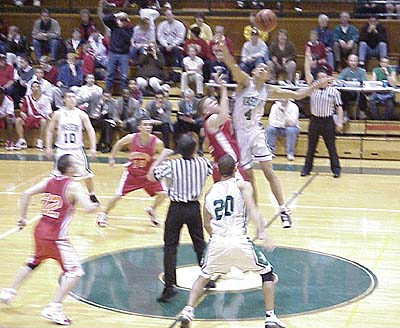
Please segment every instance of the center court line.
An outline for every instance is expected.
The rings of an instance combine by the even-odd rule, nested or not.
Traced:
[[[16,226],[1,234],[0,235],[0,239],[3,239],[12,234],[21,230],[20,227]],[[27,221],[27,225],[33,223],[41,218],[41,214],[39,214],[28,220]]]

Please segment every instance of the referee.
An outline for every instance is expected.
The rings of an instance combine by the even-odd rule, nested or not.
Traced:
[[[335,130],[342,133],[343,127],[343,114],[342,103],[339,91],[329,85],[325,88],[314,90],[310,96],[310,103],[311,117],[308,130],[308,148],[304,167],[301,172],[301,176],[305,176],[309,175],[312,169],[314,156],[320,134],[321,134],[329,153],[331,168],[334,178],[339,178],[341,169],[335,143]],[[311,74],[310,65],[310,57],[306,53],[305,67],[306,78],[309,85],[314,78]],[[316,74],[317,79],[327,78],[327,71],[322,67]],[[336,124],[333,117],[336,111],[338,118]]]
[[[197,144],[193,136],[189,134],[183,134],[177,142],[177,152],[183,157],[181,158],[164,161],[168,155],[172,154],[171,150],[165,149],[154,163],[147,176],[149,180],[160,180],[165,177],[168,181],[168,194],[171,202],[168,211],[165,223],[164,238],[164,274],[165,287],[161,295],[156,301],[166,302],[177,293],[176,287],[176,260],[177,248],[179,241],[180,232],[183,225],[187,225],[199,265],[205,248],[205,245],[200,207],[198,200],[203,190],[208,175],[211,175],[213,170],[212,163],[208,160],[202,157],[193,157],[197,147]]]

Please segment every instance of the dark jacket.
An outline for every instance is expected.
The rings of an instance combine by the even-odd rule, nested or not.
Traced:
[[[119,27],[116,22],[116,18],[113,13],[112,15],[107,15],[103,17],[103,23],[111,29],[110,46],[110,52],[117,54],[129,54],[130,43],[133,33],[133,26],[129,24],[128,26],[124,27]]]

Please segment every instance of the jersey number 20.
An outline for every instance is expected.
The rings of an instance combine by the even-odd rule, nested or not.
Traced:
[[[221,199],[215,200],[213,204],[215,206],[214,213],[215,211],[215,216],[217,220],[221,220],[223,216],[229,216],[233,214],[234,208],[234,199],[232,196],[228,195],[225,199],[226,200]]]

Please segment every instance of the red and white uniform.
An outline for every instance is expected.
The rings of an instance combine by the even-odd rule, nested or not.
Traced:
[[[35,100],[31,95],[24,96],[21,107],[21,111],[25,113],[27,116],[24,121],[25,128],[31,129],[40,127],[40,120],[44,118],[49,120],[52,110],[49,98],[42,93],[39,98]]]
[[[35,245],[35,256],[27,261],[34,265],[38,265],[43,261],[49,258],[56,260],[61,266],[66,275],[75,276],[82,276],[84,273],[79,261],[78,255],[67,239],[67,229],[72,219],[72,215],[75,205],[69,202],[66,195],[66,190],[68,186],[73,180],[68,177],[62,176],[49,179],[42,198],[42,205],[41,212],[42,216],[34,231]]]
[[[156,193],[164,191],[164,189],[161,183],[157,181],[150,181],[145,177],[153,161],[153,157],[155,153],[155,145],[158,137],[151,135],[148,141],[145,145],[140,144],[140,133],[135,133],[129,146],[129,162],[124,164],[126,168],[124,171],[119,184],[115,193],[119,195],[123,196],[132,191],[140,189],[144,189],[150,196],[154,196]]]
[[[208,140],[210,153],[213,157],[214,161],[214,165],[213,176],[214,182],[220,181],[221,177],[219,173],[217,164],[221,157],[228,154],[234,159],[236,163],[239,163],[239,156],[240,152],[234,134],[232,124],[230,119],[224,122],[224,124],[220,127],[218,131],[214,133],[210,133],[207,128],[207,121],[210,116],[205,118],[204,127],[205,125],[205,133]],[[237,177],[247,181],[244,170],[238,166]]]
[[[3,102],[0,105],[0,116],[7,116],[14,117],[14,104],[12,98],[11,98],[8,96],[4,96]],[[0,128],[5,128],[5,123],[3,119],[0,119]]]

